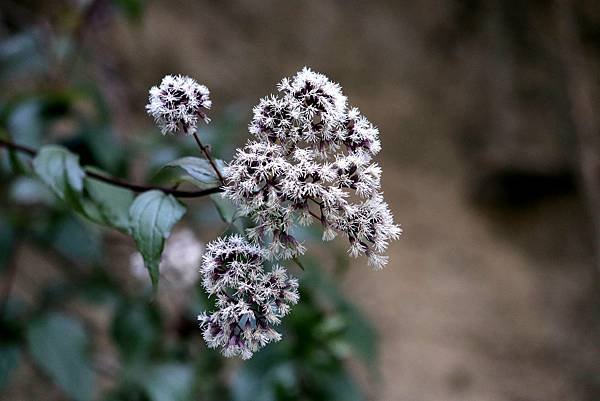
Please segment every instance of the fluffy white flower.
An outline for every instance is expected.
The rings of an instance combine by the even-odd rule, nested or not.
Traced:
[[[343,141],[350,152],[357,152],[365,151],[372,155],[377,154],[381,148],[378,129],[374,126],[363,116],[362,116],[357,108],[353,108],[348,111],[345,121],[344,128]]]
[[[292,258],[305,250],[291,234],[295,222],[306,226],[316,219],[324,226],[323,240],[332,240],[338,232],[345,233],[350,243],[349,253],[353,256],[368,255],[370,265],[378,268],[386,264],[387,258],[379,255],[385,251],[390,240],[397,239],[401,232],[399,226],[395,225],[390,211],[382,196],[380,185],[381,168],[371,160],[381,149],[378,130],[355,108],[349,108],[340,86],[323,75],[305,68],[290,79],[285,79],[278,85],[279,95],[263,98],[254,109],[254,115],[248,131],[257,138],[238,151],[228,168],[228,184],[225,188],[225,194],[256,222],[256,227],[249,231],[250,237],[266,247],[268,258]]]
[[[189,77],[180,75],[167,75],[163,79],[160,85],[151,88],[149,94],[149,103],[146,107],[147,113],[153,117],[164,135],[169,133],[174,134],[184,134],[191,135],[196,132],[198,123],[200,119],[208,123],[210,120],[205,112],[211,107],[212,103],[209,97],[209,91],[207,87],[198,83],[193,79]]]
[[[220,238],[208,244],[201,270],[204,287],[210,295],[216,297],[216,311],[200,314],[198,318],[203,332],[203,336],[209,347],[214,348],[221,347],[224,356],[239,356],[244,359],[250,358],[253,354],[268,343],[279,340],[281,336],[273,327],[281,322],[282,318],[289,313],[291,305],[296,304],[299,300],[297,280],[288,276],[284,268],[276,265],[269,271],[265,271],[263,264],[265,251],[257,245],[248,242],[240,236],[235,235],[224,238]]]
[[[323,74],[317,73],[306,67],[300,71],[291,79],[283,79],[278,86],[278,90],[284,94],[284,100],[290,104],[292,109],[298,110],[299,119],[304,119],[308,124],[313,118],[317,117],[319,121],[311,121],[317,125],[322,125],[327,128],[343,119],[346,111],[347,98],[342,93],[342,89],[339,84],[332,82]],[[304,128],[309,128],[308,125]]]
[[[381,194],[376,194],[360,204],[345,208],[339,213],[332,213],[328,215],[327,219],[329,223],[338,230],[344,232],[347,236],[351,245],[349,249],[350,255],[354,257],[362,255],[368,256],[368,260],[370,265],[376,268],[380,268],[387,264],[388,259],[379,254],[384,253],[387,248],[390,240],[394,240],[398,239],[402,232],[401,228],[393,223],[393,217],[386,202]]]
[[[381,168],[371,160],[381,149],[378,130],[355,108],[350,108],[340,86],[321,74],[305,68],[292,77],[283,79],[277,86],[278,94],[263,98],[254,109],[249,131],[255,138],[240,149],[226,169],[225,196],[241,207],[242,213],[252,218],[255,224],[245,232],[251,242],[237,235],[220,238],[208,244],[201,265],[202,286],[215,301],[215,310],[198,316],[204,339],[210,348],[220,348],[225,356],[239,356],[245,360],[270,342],[277,341],[282,337],[274,328],[298,301],[298,282],[280,265],[265,269],[266,259],[289,259],[303,253],[306,247],[293,236],[293,227],[318,221],[323,227],[322,241],[330,241],[340,234],[345,235],[349,242],[349,254],[354,257],[365,255],[370,266],[381,269],[389,260],[384,254],[390,241],[398,238],[401,232],[383,198],[380,185]],[[208,89],[189,77],[168,75],[159,86],[151,89],[147,110],[155,119],[163,134],[172,133],[195,134],[200,119],[208,123],[209,119],[205,113],[211,106]],[[167,274],[167,266],[186,266],[174,270],[185,272],[190,282],[189,269],[199,263],[198,247],[192,247],[194,240],[188,235],[175,244],[167,246],[161,265],[161,274]]]

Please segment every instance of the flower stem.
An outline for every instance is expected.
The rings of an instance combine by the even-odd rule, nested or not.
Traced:
[[[210,151],[207,146],[203,145],[198,136],[197,133],[194,133],[193,136],[197,144],[200,148],[207,160],[208,160],[220,181],[223,186],[225,185],[225,182],[223,177],[214,160]]]
[[[85,172],[88,177],[116,186],[128,189],[137,192],[144,192],[150,190],[159,190],[163,192],[179,198],[194,198],[206,196],[213,194],[222,192],[224,190],[219,187],[210,188],[197,191],[188,191],[178,190],[174,188],[166,188],[158,186],[151,186],[134,184],[91,171],[87,170]],[[25,154],[32,157],[36,156],[37,152],[36,150],[23,145],[17,144],[6,140],[0,139],[0,146],[9,149]]]

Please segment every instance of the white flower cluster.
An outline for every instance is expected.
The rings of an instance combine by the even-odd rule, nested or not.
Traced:
[[[198,316],[205,340],[211,348],[221,348],[224,356],[239,356],[246,360],[268,343],[279,340],[281,336],[274,328],[298,301],[298,282],[277,264],[266,270],[265,259],[289,259],[303,253],[306,248],[292,235],[295,225],[310,225],[316,220],[323,226],[323,240],[330,241],[340,232],[349,239],[349,254],[354,257],[366,254],[370,265],[381,269],[389,260],[384,254],[390,241],[398,238],[401,233],[382,194],[380,184],[381,168],[371,160],[381,149],[378,130],[355,108],[350,108],[340,86],[323,75],[305,68],[290,79],[283,79],[278,86],[278,95],[263,98],[254,109],[249,131],[256,137],[239,150],[226,170],[225,195],[240,207],[245,215],[253,217],[255,225],[246,232],[251,242],[237,235],[220,238],[210,243],[203,257],[201,271],[203,285],[209,295],[216,297],[216,310]],[[155,119],[163,134],[172,133],[195,134],[200,119],[210,121],[205,113],[211,106],[208,89],[190,78],[182,76],[166,76],[159,86],[151,89],[147,110]],[[171,263],[168,248],[162,263]],[[186,254],[180,249],[172,262]]]
[[[207,124],[210,120],[205,112],[211,107],[212,103],[209,97],[209,91],[207,87],[198,83],[193,79],[189,77],[180,75],[166,75],[159,86],[155,86],[150,89],[149,104],[145,107],[149,115],[153,116],[163,135],[170,133],[175,134],[181,133],[191,135],[196,132],[199,119],[203,119]]]
[[[159,267],[159,273],[172,288],[189,288],[195,284],[198,280],[200,275],[198,268],[201,262],[204,251],[204,246],[190,229],[184,228],[173,233],[166,242]],[[138,251],[130,255],[130,265],[131,271],[134,276],[146,281],[150,286],[150,279],[147,270],[144,265],[143,257]]]
[[[305,249],[291,234],[294,223],[309,224],[316,219],[324,226],[323,240],[332,240],[339,231],[346,235],[350,243],[349,254],[354,257],[366,254],[370,265],[381,269],[389,260],[383,255],[390,240],[397,239],[401,233],[400,227],[393,222],[393,217],[381,193],[380,182],[381,168],[371,159],[381,148],[378,130],[355,108],[349,108],[340,86],[323,75],[305,68],[291,79],[283,79],[278,86],[279,95],[263,98],[253,110],[254,116],[248,130],[257,138],[238,151],[227,169],[227,184],[225,194],[256,222],[256,227],[249,231],[250,237],[266,247],[268,256],[277,259],[294,257]]]
[[[216,297],[216,312],[202,314],[198,317],[203,332],[203,336],[209,347],[214,348],[222,347],[222,351],[225,356],[239,356],[244,359],[250,358],[253,354],[268,343],[279,340],[281,336],[274,328],[289,311],[291,305],[296,304],[299,298],[297,280],[288,276],[285,268],[276,265],[267,272],[264,267],[264,251],[260,246],[248,242],[240,236],[234,235],[224,238],[220,238],[208,244],[201,269],[203,285],[209,295]]]

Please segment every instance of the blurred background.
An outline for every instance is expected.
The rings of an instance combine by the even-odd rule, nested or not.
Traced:
[[[313,245],[304,270],[289,268],[302,280],[302,301],[284,322],[284,339],[243,363],[227,360],[205,347],[194,317],[208,306],[194,275],[179,274],[180,266],[161,265],[165,279],[155,300],[136,266],[132,240],[78,219],[29,176],[16,174],[28,159],[10,162],[2,150],[0,185],[0,296],[2,312],[0,348],[0,400],[214,400],[591,401],[600,399],[600,97],[600,4],[592,0],[517,1],[485,0],[362,1],[348,0],[295,1],[93,0],[1,0],[0,5],[0,119],[2,136],[35,148],[44,143],[61,143],[81,155],[81,161],[137,182],[149,182],[152,169],[180,155],[195,154],[196,150],[185,138],[161,138],[144,111],[148,89],[168,73],[188,74],[211,88],[213,123],[202,133],[218,157],[228,161],[236,146],[248,138],[246,127],[257,99],[275,91],[275,83],[306,65],[341,83],[348,98],[380,129],[383,148],[380,157],[386,199],[405,233],[389,250],[390,265],[380,273],[369,270],[364,260],[346,260],[342,241],[325,250]],[[225,229],[210,201],[192,200],[188,217],[180,227],[188,244],[200,247]],[[307,229],[305,239],[312,242],[319,234]]]

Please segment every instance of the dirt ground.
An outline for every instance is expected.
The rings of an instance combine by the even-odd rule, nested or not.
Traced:
[[[405,231],[404,238],[392,246],[390,267],[380,272],[373,272],[360,265],[351,269],[345,288],[352,298],[361,305],[378,326],[381,336],[381,364],[382,382],[369,385],[373,400],[431,401],[470,400],[485,401],[532,400],[593,400],[596,389],[585,387],[598,372],[598,348],[593,333],[584,320],[591,313],[580,310],[590,300],[590,281],[589,262],[578,260],[573,251],[579,246],[577,227],[564,224],[550,234],[563,237],[555,240],[560,250],[542,255],[533,255],[498,232],[489,218],[475,211],[465,199],[459,178],[402,169],[397,171],[391,180],[389,168],[385,187]],[[571,199],[564,199],[540,212],[540,221],[555,213],[577,214],[579,206]]]

